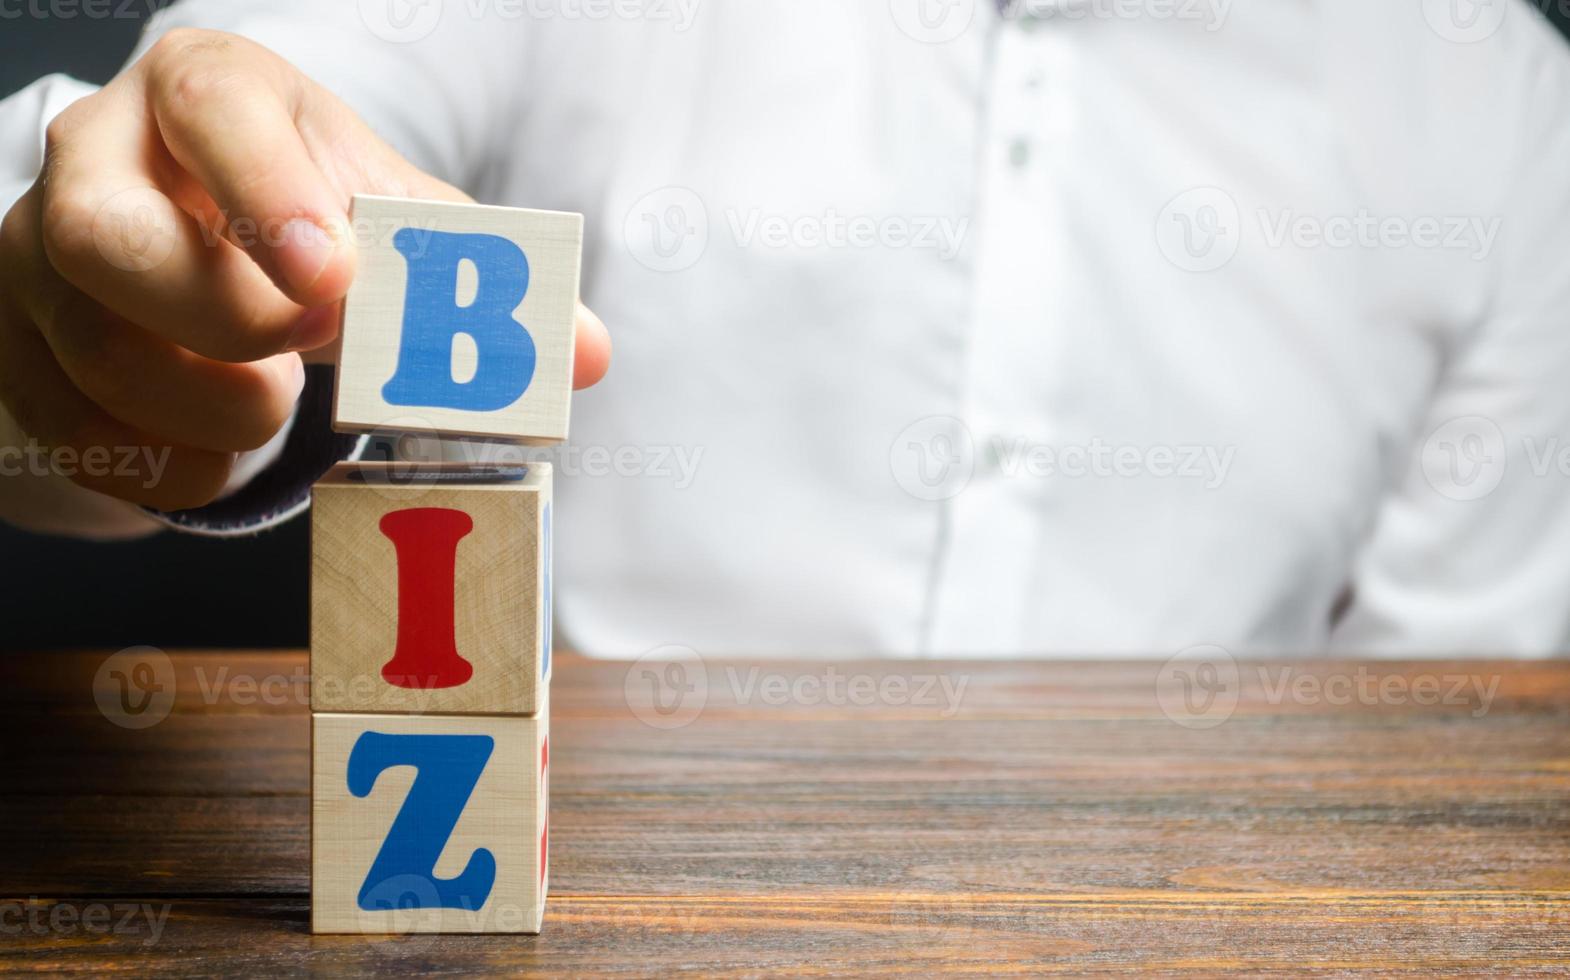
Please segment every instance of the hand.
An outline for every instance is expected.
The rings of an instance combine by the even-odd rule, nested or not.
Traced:
[[[346,209],[354,192],[466,202],[464,193],[416,169],[375,136],[350,109],[277,55],[245,39],[217,32],[174,30],[101,91],[72,105],[49,125],[43,173],[0,224],[0,400],[28,436],[49,447],[94,448],[149,447],[154,457],[169,449],[162,478],[149,488],[147,474],[110,472],[71,477],[88,488],[159,509],[179,509],[209,502],[223,489],[237,453],[264,445],[286,422],[304,382],[301,352],[322,352],[336,340],[339,306],[356,268]],[[603,324],[578,305],[575,387],[593,385],[608,367],[610,342]]]

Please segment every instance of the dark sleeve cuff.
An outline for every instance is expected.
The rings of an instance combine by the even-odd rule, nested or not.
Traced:
[[[277,460],[232,495],[202,507],[170,512],[147,509],[150,515],[168,526],[191,533],[212,536],[234,536],[255,533],[299,515],[308,508],[311,488],[336,462],[359,457],[368,439],[364,436],[339,434],[332,431],[333,373],[332,365],[308,365],[306,382],[286,442]]]

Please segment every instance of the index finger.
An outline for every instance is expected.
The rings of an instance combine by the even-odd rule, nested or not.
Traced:
[[[354,256],[342,194],[327,180],[308,150],[296,124],[308,95],[303,78],[277,56],[241,38],[203,34],[193,38],[173,32],[148,56],[148,95],[154,118],[170,155],[211,196],[232,231],[243,224],[245,235],[231,235],[289,298],[309,308],[333,302],[345,295],[354,270]]]

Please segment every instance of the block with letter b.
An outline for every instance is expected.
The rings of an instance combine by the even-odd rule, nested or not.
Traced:
[[[455,464],[341,463],[314,487],[312,514],[312,711],[506,715],[532,715],[545,709],[551,665],[551,469],[548,464],[484,467]]]
[[[356,195],[351,217],[359,247],[355,279],[345,299],[334,418],[336,427],[350,431],[422,431],[493,437],[524,443],[551,444],[567,438],[583,221],[579,214]]]
[[[312,740],[312,931],[316,933],[538,933],[548,884],[549,712],[530,717],[314,714]]]

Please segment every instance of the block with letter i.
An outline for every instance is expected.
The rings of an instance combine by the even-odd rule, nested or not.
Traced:
[[[544,710],[551,667],[550,576],[551,468],[548,463],[487,467],[456,464],[363,462],[338,464],[314,487],[312,513],[311,658],[313,711],[337,712],[532,715]]]
[[[344,463],[315,486],[312,521],[312,928],[316,933],[539,932],[548,876],[548,833],[551,469],[546,465],[483,467],[444,464]]]

